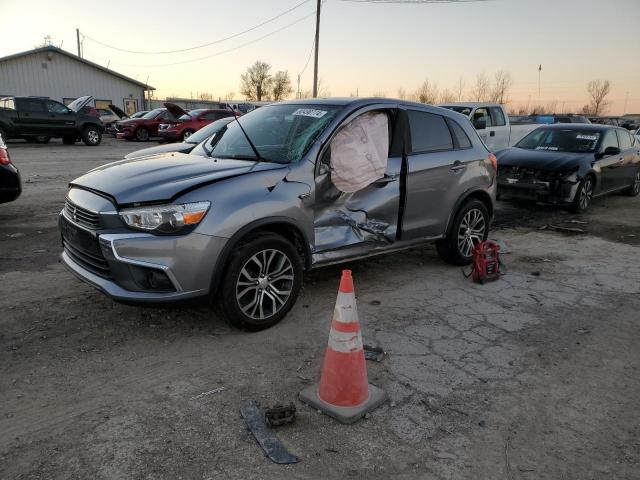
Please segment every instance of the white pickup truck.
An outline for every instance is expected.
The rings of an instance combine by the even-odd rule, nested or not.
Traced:
[[[504,106],[498,104],[475,102],[468,102],[466,103],[452,103],[439,105],[440,107],[455,111],[468,117],[478,132],[480,137],[491,151],[495,152],[514,145],[521,139],[529,133],[540,126],[539,124],[511,125]]]

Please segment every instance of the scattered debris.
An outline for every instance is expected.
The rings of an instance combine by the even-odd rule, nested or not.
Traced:
[[[204,392],[198,395],[191,397],[191,400],[194,400],[207,396],[224,391],[225,389],[226,391],[226,387],[220,387],[206,392]]]
[[[568,227],[550,224],[544,227],[547,228],[557,231],[565,233],[571,233],[582,234],[586,233],[584,229],[576,227]]]
[[[20,232],[16,233],[6,235],[10,238],[20,238],[25,236],[25,234]]]
[[[533,277],[534,276],[538,277],[542,274],[538,271],[534,271],[530,273]]]
[[[295,421],[296,407],[292,402],[287,405],[276,405],[270,408],[265,409],[265,419],[267,423],[271,426],[280,426],[286,424],[292,423]]]
[[[570,221],[569,219],[569,223],[577,224],[581,224],[586,225],[590,222],[575,219],[571,219]]]
[[[486,421],[484,420],[480,420],[478,423],[479,426],[484,428],[486,425]]]
[[[579,334],[587,334],[591,333],[591,330],[587,328],[581,328],[576,331]]]
[[[377,346],[373,346],[365,344],[363,347],[365,359],[377,362],[381,362],[384,357],[385,353],[381,347]]]
[[[254,437],[266,454],[274,463],[283,464],[290,464],[299,462],[299,458],[289,452],[280,441],[272,430],[267,424],[265,418],[265,412],[255,400],[248,400],[241,405],[240,412],[248,427]]]

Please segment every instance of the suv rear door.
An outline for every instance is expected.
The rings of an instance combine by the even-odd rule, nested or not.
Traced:
[[[402,240],[423,237],[436,237],[445,233],[449,217],[467,187],[473,163],[483,159],[478,157],[477,151],[459,123],[449,118],[429,112],[410,109],[408,113],[410,126],[411,148],[408,157],[408,168],[406,184],[406,202],[402,223]]]

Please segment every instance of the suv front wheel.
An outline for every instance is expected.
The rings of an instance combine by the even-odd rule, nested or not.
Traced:
[[[279,322],[288,312],[296,302],[302,284],[303,265],[301,256],[290,242],[279,235],[268,233],[257,237],[238,248],[230,260],[223,279],[222,292],[222,303],[225,315],[230,323],[234,326],[251,330],[259,330],[267,328]]]
[[[475,199],[470,199],[465,202],[458,211],[451,226],[445,238],[437,241],[436,244],[437,250],[441,258],[448,263],[461,266],[470,264],[472,260],[472,252],[475,245],[486,240],[488,236],[489,228],[489,216],[487,208],[482,201]]]
[[[82,139],[86,146],[96,146],[100,144],[102,139],[102,135],[100,131],[97,127],[92,126],[88,126],[83,129],[82,134]]]

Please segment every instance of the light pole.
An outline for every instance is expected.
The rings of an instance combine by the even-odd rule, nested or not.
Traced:
[[[313,93],[313,97],[316,98],[318,94],[318,61],[319,39],[320,24],[321,4],[321,0],[317,0],[316,23],[315,43],[314,62],[314,70]]]

